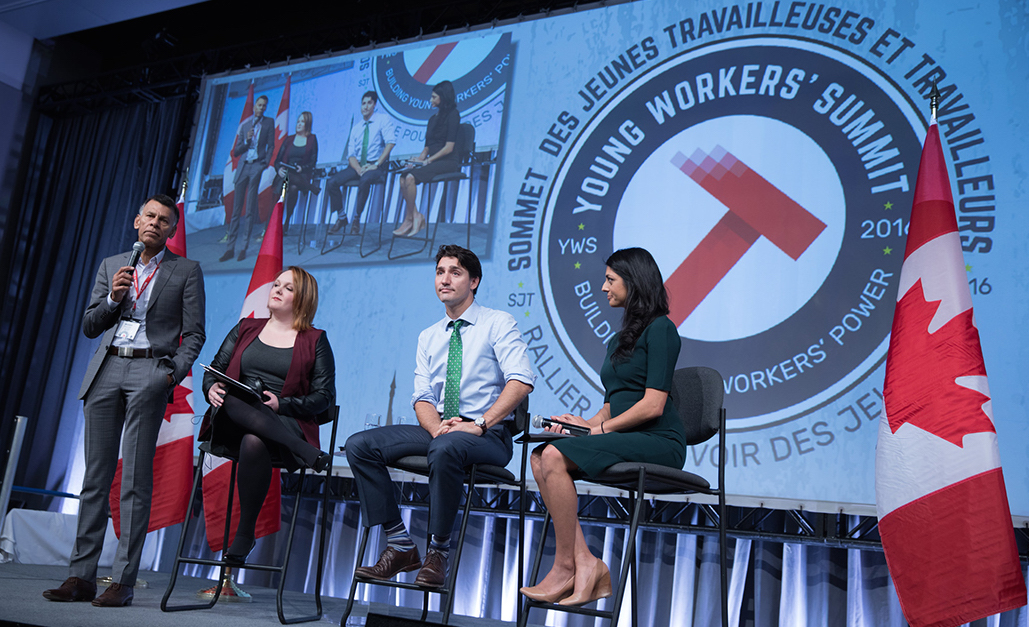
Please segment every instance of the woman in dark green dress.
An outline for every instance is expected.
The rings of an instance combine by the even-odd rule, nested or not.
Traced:
[[[558,440],[537,448],[531,456],[532,471],[554,524],[556,550],[552,569],[537,586],[522,588],[521,593],[536,600],[567,605],[581,605],[612,595],[609,568],[589,551],[577,516],[578,502],[573,477],[596,475],[617,462],[650,462],[681,469],[685,461],[686,443],[680,420],[669,395],[681,341],[675,326],[668,317],[668,300],[659,268],[650,253],[640,247],[618,250],[608,258],[603,289],[611,306],[625,308],[621,331],[611,339],[600,376],[605,389],[604,406],[589,420],[569,414],[554,417],[560,421],[590,427],[590,436]]]

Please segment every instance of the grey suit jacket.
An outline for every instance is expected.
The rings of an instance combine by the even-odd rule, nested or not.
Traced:
[[[257,163],[261,165],[262,169],[270,164],[274,145],[274,121],[267,116],[263,116],[258,124],[253,116],[241,122],[237,130],[232,151],[232,157],[243,157],[248,150],[246,136],[247,132],[252,129],[258,134],[256,145],[257,155]],[[237,166],[233,178],[233,183],[237,183],[243,169],[242,159]]]
[[[152,288],[146,318],[146,332],[155,356],[165,365],[177,384],[185,377],[198,355],[205,340],[205,292],[202,272],[199,263],[177,255],[166,249]],[[122,310],[131,304],[128,296],[114,308],[110,307],[107,300],[113,278],[118,269],[128,264],[129,252],[104,259],[100,266],[82,324],[84,334],[91,339],[103,334],[103,338],[89,365],[79,393],[80,400],[85,398],[111,346]]]

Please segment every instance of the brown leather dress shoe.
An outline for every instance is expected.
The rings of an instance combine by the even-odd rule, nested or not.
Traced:
[[[92,601],[92,605],[98,607],[116,607],[131,606],[133,597],[133,587],[124,585],[117,583],[112,583],[110,587],[98,597]]]
[[[446,577],[447,567],[447,558],[441,553],[433,549],[429,549],[419,572],[414,583],[419,586],[437,588],[443,586]]]
[[[340,215],[339,219],[332,225],[328,229],[329,234],[335,234],[343,230],[347,227],[348,223],[348,218],[344,215]]]
[[[375,565],[357,567],[354,572],[354,576],[359,579],[386,580],[391,579],[399,573],[417,570],[421,564],[421,560],[417,546],[407,551],[399,551],[392,547],[387,547],[382,553]]]
[[[46,590],[42,593],[45,598],[52,601],[66,602],[81,601],[92,601],[96,596],[96,583],[75,577],[68,577],[59,588]]]

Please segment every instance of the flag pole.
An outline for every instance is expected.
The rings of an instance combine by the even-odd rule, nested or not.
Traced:
[[[933,84],[932,89],[929,95],[930,99],[931,122],[935,122],[937,118],[937,111],[940,98],[940,93],[938,89],[936,81],[934,81]]]

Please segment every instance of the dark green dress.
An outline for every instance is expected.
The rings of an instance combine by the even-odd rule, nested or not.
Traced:
[[[678,414],[669,396],[661,416],[628,430],[585,437],[563,439],[550,443],[579,467],[586,476],[596,475],[612,465],[621,462],[648,462],[682,469],[686,456],[686,440]],[[605,403],[609,403],[612,419],[623,413],[644,397],[646,387],[671,392],[673,374],[681,345],[681,340],[674,325],[665,315],[654,320],[642,333],[629,360],[613,364],[610,358],[618,344],[618,334],[608,342],[608,350],[601,372],[601,379],[605,389]]]

